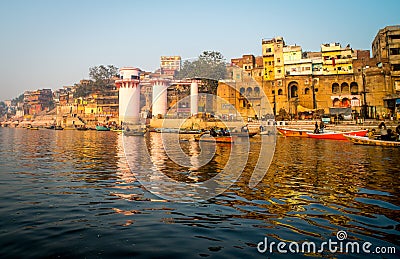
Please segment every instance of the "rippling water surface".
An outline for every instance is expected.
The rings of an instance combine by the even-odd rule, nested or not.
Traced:
[[[266,175],[256,187],[250,188],[248,184],[253,168],[257,162],[260,136],[251,139],[251,151],[247,165],[239,180],[223,193],[205,202],[191,203],[168,202],[148,192],[135,177],[135,173],[142,173],[140,167],[129,169],[124,152],[122,135],[113,132],[31,130],[0,128],[0,257],[43,258],[115,258],[119,257],[136,258],[240,258],[294,257],[275,252],[271,254],[262,254],[257,251],[257,244],[266,237],[271,241],[297,242],[310,241],[319,243],[336,238],[337,230],[347,231],[348,240],[367,241],[376,246],[395,247],[397,252],[383,257],[399,257],[400,203],[400,149],[356,146],[344,141],[336,141],[278,137],[274,158]],[[134,152],[139,162],[147,147],[150,154],[159,154],[154,166],[170,177],[184,181],[204,181],[219,173],[225,165],[230,154],[230,148],[223,145],[216,145],[216,156],[202,170],[190,169],[190,175],[167,158],[158,144],[155,132],[145,138],[132,137],[139,148]],[[362,255],[324,252],[305,256],[342,257],[358,257]],[[192,141],[184,141],[181,148],[189,155],[199,149]]]

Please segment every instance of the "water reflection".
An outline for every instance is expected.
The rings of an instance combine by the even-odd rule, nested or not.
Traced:
[[[288,138],[279,138],[272,163],[263,180],[253,188],[248,185],[258,160],[256,155],[261,148],[260,137],[252,138],[250,144],[250,155],[245,168],[239,179],[228,190],[217,196],[201,203],[181,204],[163,200],[146,190],[148,184],[153,188],[168,189],[155,172],[162,172],[166,177],[190,184],[206,181],[221,173],[231,157],[239,156],[244,153],[240,148],[234,151],[230,145],[202,146],[198,143],[184,140],[179,142],[183,153],[190,156],[188,168],[180,166],[168,158],[158,134],[151,134],[145,137],[127,137],[111,132],[50,131],[46,130],[30,131],[19,129],[0,129],[0,198],[0,254],[9,257],[23,255],[29,250],[32,257],[55,257],[59,256],[76,257],[90,256],[111,257],[184,257],[202,256],[239,257],[260,256],[254,246],[266,236],[273,240],[322,242],[333,237],[338,230],[346,230],[351,240],[369,241],[376,246],[395,246],[399,250],[399,204],[400,173],[399,149],[357,146],[346,142]],[[201,165],[201,150],[215,148],[215,155],[207,165]],[[135,162],[128,164],[124,153]],[[185,191],[178,188],[169,192]]]

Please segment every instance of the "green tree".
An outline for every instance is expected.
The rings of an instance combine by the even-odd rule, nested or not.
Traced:
[[[114,78],[118,73],[118,68],[112,65],[103,66],[105,65],[98,65],[100,66],[89,67],[89,76],[91,80],[89,83],[81,84],[75,84],[76,88],[74,95],[75,98],[80,97],[85,97],[89,95],[94,92],[104,92],[110,90],[114,88]]]
[[[193,61],[185,61],[182,65],[182,67],[177,76],[178,79],[189,78],[204,78],[216,80],[220,80],[225,78],[226,74],[226,64],[225,60],[223,56],[220,52],[212,51],[203,51],[203,53],[199,55],[198,59]]]
[[[107,87],[114,84],[112,83],[114,83],[112,78],[118,74],[118,68],[112,65],[105,66],[103,65],[99,66],[90,67],[89,70],[89,75],[92,80],[94,80],[95,85],[98,86],[103,87]]]
[[[204,92],[212,94],[216,94],[218,85],[218,81],[225,78],[227,73],[225,60],[223,56],[220,52],[212,51],[203,51],[199,56],[197,60],[191,61],[185,61],[182,65],[181,69],[177,75],[177,79],[192,78],[201,78],[202,82],[202,85],[199,90],[200,92]]]
[[[12,101],[16,103],[20,103],[23,102],[24,98],[24,94],[20,94],[20,95],[12,100]]]

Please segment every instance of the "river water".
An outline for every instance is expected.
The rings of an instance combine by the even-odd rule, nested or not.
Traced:
[[[297,256],[346,258],[373,257],[398,258],[400,254],[400,149],[362,146],[357,146],[344,141],[337,141],[278,137],[274,157],[268,171],[260,183],[252,188],[248,186],[249,176],[255,165],[260,136],[251,139],[251,151],[246,167],[237,181],[227,190],[215,197],[201,202],[183,203],[167,201],[147,191],[145,186],[135,178],[135,173],[143,173],[143,168],[130,168],[125,156],[123,137],[115,132],[33,130],[0,128],[0,258],[254,258],[281,257],[290,258]],[[318,245],[331,239],[337,241],[337,231],[346,231],[348,241],[369,242],[375,247],[395,247],[395,254],[380,255],[324,251],[314,253],[284,253],[277,251],[260,253],[256,247],[267,238],[269,242],[314,242]],[[206,168],[205,172],[196,174],[196,181],[205,180],[219,173],[225,165],[229,148],[223,145],[217,145],[216,156]],[[133,137],[138,149],[147,149],[153,154],[157,148],[157,132],[145,137]],[[160,159],[154,164],[170,177],[189,179],[182,172],[167,161]],[[195,145],[190,141],[185,141],[182,145]],[[135,159],[143,160],[139,151]]]

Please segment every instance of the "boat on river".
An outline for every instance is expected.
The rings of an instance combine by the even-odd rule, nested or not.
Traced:
[[[32,130],[39,130],[39,127],[29,126],[28,125],[27,129]]]
[[[231,132],[229,133],[231,136],[244,137],[252,137],[256,135],[257,135],[258,132]]]
[[[307,132],[308,137],[318,139],[322,139],[341,140],[347,140],[347,139],[344,135],[356,136],[360,136],[364,137],[368,132],[368,130],[357,130],[357,131],[337,132],[329,132],[313,133]]]
[[[201,134],[203,135],[198,135],[194,136],[194,140],[198,142],[208,142],[225,143],[234,143],[235,141],[235,136],[216,136],[214,137],[209,134]]]
[[[110,128],[107,127],[103,125],[97,125],[96,128],[97,131],[110,131]]]
[[[287,128],[277,127],[278,132],[284,136],[287,137],[308,137],[307,133],[313,133],[313,131],[312,130],[300,129],[295,129]]]
[[[349,140],[351,142],[355,144],[362,145],[376,146],[395,147],[400,147],[400,142],[398,141],[390,141],[374,139],[371,139],[367,137],[358,136],[354,136],[345,134],[345,138]]]
[[[144,136],[146,132],[146,130],[139,129],[141,130],[124,130],[123,133],[125,136]]]

